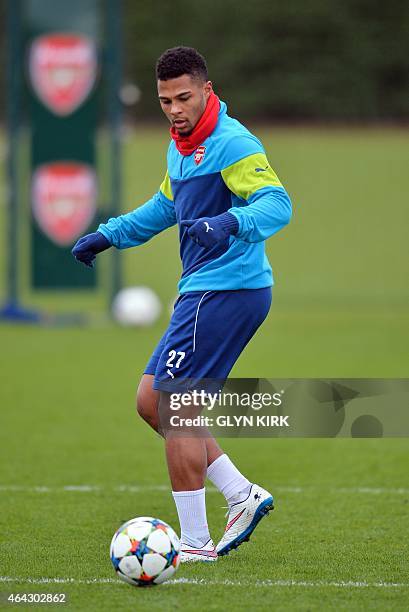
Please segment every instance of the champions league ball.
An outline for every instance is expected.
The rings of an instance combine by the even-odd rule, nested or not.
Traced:
[[[131,287],[120,290],[114,299],[112,306],[112,313],[115,320],[120,324],[124,326],[148,326],[154,323],[157,319],[161,311],[161,304],[159,299],[155,293],[148,287]]]
[[[180,563],[180,545],[179,538],[171,527],[163,521],[150,517],[137,517],[123,524],[114,535],[111,543],[110,552],[111,561],[118,576],[127,583],[136,586],[149,586],[163,583],[174,575]]]

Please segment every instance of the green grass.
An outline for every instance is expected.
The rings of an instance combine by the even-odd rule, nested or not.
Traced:
[[[136,418],[133,397],[142,369],[168,321],[167,305],[174,296],[179,270],[176,233],[173,229],[140,248],[122,253],[126,284],[146,284],[154,288],[166,307],[159,321],[149,330],[122,330],[96,316],[103,312],[103,294],[35,295],[24,288],[25,302],[50,310],[81,309],[95,313],[94,325],[85,329],[0,326],[1,415],[0,452],[0,576],[20,578],[22,582],[0,583],[0,592],[67,592],[70,609],[86,610],[171,609],[292,609],[401,610],[407,607],[409,586],[407,528],[409,515],[408,440],[341,440],[247,439],[222,441],[225,449],[248,476],[274,491],[277,509],[261,523],[250,543],[213,566],[180,567],[177,576],[191,581],[142,590],[120,583],[82,583],[77,581],[115,579],[108,556],[110,537],[122,521],[137,515],[157,515],[177,527],[176,512],[169,492],[165,488],[168,482],[161,440]],[[270,160],[293,198],[295,212],[292,224],[267,244],[276,280],[271,314],[233,369],[234,376],[305,377],[407,377],[409,332],[407,239],[409,175],[407,169],[409,134],[392,130],[366,130],[256,129],[267,148]],[[145,200],[160,184],[165,166],[166,132],[157,128],[128,135],[124,147],[125,210]],[[214,540],[220,536],[224,525],[223,498],[212,490],[208,495],[208,518]],[[29,584],[27,578],[74,578],[73,584]],[[64,491],[69,484],[97,487],[87,491]],[[139,492],[117,490],[122,485],[143,487]],[[99,263],[105,275],[108,256],[103,255]],[[407,586],[373,586],[391,582]],[[360,586],[339,586],[349,582],[364,584]],[[0,227],[4,227],[4,215],[0,209]],[[40,486],[50,488],[41,492],[32,488]],[[4,270],[4,249],[0,261]]]

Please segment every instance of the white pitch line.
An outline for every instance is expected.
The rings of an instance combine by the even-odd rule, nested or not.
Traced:
[[[95,485],[80,485],[48,486],[0,485],[0,493],[5,492],[19,492],[26,493],[30,492],[41,493],[49,493],[72,492],[87,493],[102,492],[106,491],[111,492],[136,493],[145,492],[170,492],[170,485],[163,484],[153,485],[123,485],[114,486],[114,487]],[[342,487],[338,488],[328,487],[319,487],[309,486],[305,487],[291,486],[271,486],[267,485],[271,490],[286,493],[299,494],[314,493],[318,491],[322,492],[326,491],[335,494],[403,495],[409,495],[409,488],[395,488],[369,487]],[[216,488],[210,486],[206,488],[206,492],[211,493],[217,492]]]
[[[361,588],[409,588],[409,583],[390,583],[382,581],[373,583],[346,581],[329,582],[321,581],[306,581],[284,580],[257,580],[253,583],[230,580],[213,580],[185,578],[174,579],[169,581],[170,584],[184,584],[207,585],[242,586],[247,588],[251,586],[264,587],[318,587]]]
[[[334,492],[345,493],[372,494],[371,495],[395,494],[400,495],[400,494],[404,495],[409,494],[409,489],[405,488],[396,488],[392,489],[384,488],[360,487],[355,487],[351,488],[345,488],[333,489]]]
[[[114,584],[123,583],[119,580],[114,578],[102,578],[86,579],[64,578],[57,578],[59,577],[52,578],[44,577],[40,578],[0,576],[0,583],[24,583],[40,585],[41,584]]]
[[[156,491],[166,491],[170,492],[171,488],[170,485],[164,485],[122,485],[115,487],[115,491],[120,492],[135,492]]]
[[[382,581],[374,582],[332,581],[307,581],[285,580],[257,580],[253,582],[248,581],[244,582],[237,580],[214,580],[187,578],[182,578],[171,579],[165,584],[174,585],[182,584],[200,586],[222,586],[243,587],[247,588],[252,586],[261,587],[299,587],[316,588],[323,587],[346,588],[409,588],[409,583],[393,583]],[[89,585],[95,584],[99,585],[110,584],[125,584],[121,580],[113,578],[97,578],[87,579],[65,578],[54,578],[44,577],[40,578],[0,576],[0,583],[15,583],[40,585],[45,584],[67,584],[80,585],[84,584]]]
[[[52,486],[44,486],[4,485],[0,485],[0,492],[19,492],[26,493],[28,492],[43,493],[80,492],[80,493],[99,492],[107,491],[112,492],[136,493],[143,492],[169,492],[170,494],[171,489],[170,485],[121,485],[113,487],[94,485],[78,485]],[[215,492],[218,490],[213,487],[208,487],[207,492]]]

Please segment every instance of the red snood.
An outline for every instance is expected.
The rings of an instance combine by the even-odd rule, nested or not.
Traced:
[[[191,155],[204,140],[212,133],[216,126],[220,107],[219,97],[212,91],[207,102],[206,109],[190,135],[186,136],[179,135],[174,126],[170,127],[170,133],[172,138],[175,142],[176,147],[181,154],[185,156]]]

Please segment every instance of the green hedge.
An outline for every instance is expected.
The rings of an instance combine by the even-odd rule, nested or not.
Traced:
[[[143,95],[135,113],[141,117],[158,116],[154,77],[154,66],[157,56],[166,48],[180,44],[195,46],[206,56],[216,91],[229,103],[231,111],[242,116],[265,119],[317,118],[370,120],[395,118],[401,119],[409,117],[409,3],[405,0],[279,0],[205,0],[178,0],[143,3],[132,0],[124,0],[125,74],[139,85]]]

